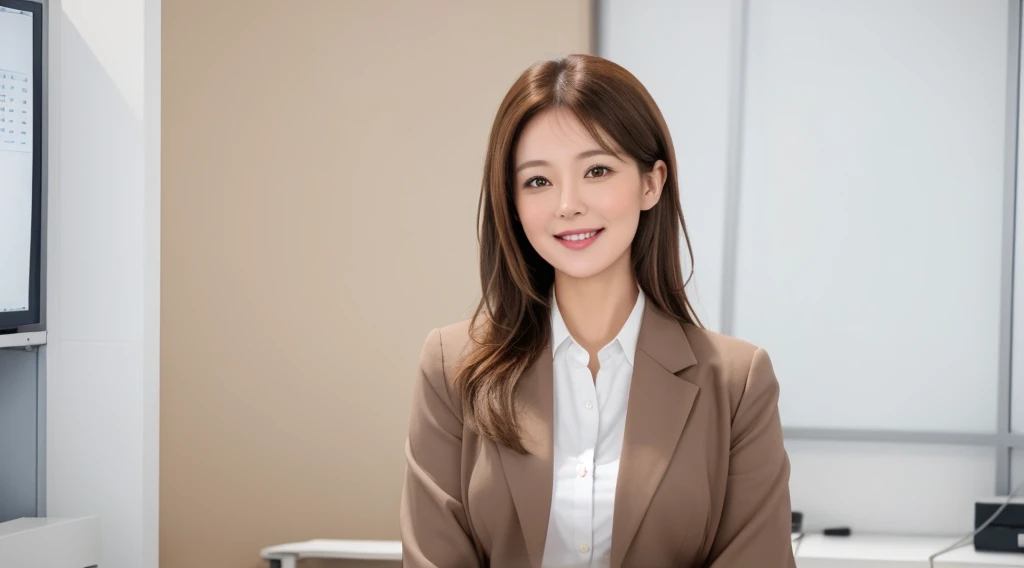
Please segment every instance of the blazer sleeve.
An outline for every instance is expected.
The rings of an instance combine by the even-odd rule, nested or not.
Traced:
[[[790,463],[784,446],[778,406],[779,386],[768,354],[761,348],[754,353],[742,395],[733,419],[728,477],[722,518],[711,549],[708,564],[711,568],[728,568],[753,566],[769,568],[795,568],[791,539],[791,506],[789,490]]]
[[[461,413],[456,413],[444,374],[440,331],[435,329],[429,335],[422,350],[419,372],[414,385],[408,437],[406,444],[407,467],[401,501],[400,524],[403,552],[403,567],[472,567],[481,565],[473,541],[464,505],[461,501],[461,460],[462,426]]]

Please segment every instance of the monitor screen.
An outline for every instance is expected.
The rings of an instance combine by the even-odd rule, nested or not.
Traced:
[[[42,4],[23,0],[0,0],[0,331],[9,331],[18,327],[40,324],[40,285],[42,137],[41,79],[42,69]]]

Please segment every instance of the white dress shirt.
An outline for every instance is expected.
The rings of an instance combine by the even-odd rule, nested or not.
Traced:
[[[642,290],[626,322],[615,338],[598,352],[600,367],[595,380],[588,367],[590,354],[571,337],[552,294],[551,322],[553,355],[554,402],[553,436],[554,440],[554,473],[551,509],[542,565],[546,568],[584,567],[601,568],[609,566],[615,494],[635,352],[645,304]]]

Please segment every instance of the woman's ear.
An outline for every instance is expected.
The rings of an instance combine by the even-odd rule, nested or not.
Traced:
[[[655,206],[659,201],[665,184],[667,179],[667,166],[663,160],[658,160],[652,167],[651,171],[642,175],[642,187],[643,191],[641,208],[644,210],[649,210]]]

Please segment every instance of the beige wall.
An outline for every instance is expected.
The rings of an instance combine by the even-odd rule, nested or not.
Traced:
[[[299,2],[174,0],[163,2],[162,193],[161,568],[256,567],[261,546],[311,538],[396,538],[410,387],[422,342],[431,328],[468,316],[478,296],[474,221],[486,136],[499,100],[519,72],[538,59],[588,50],[591,32],[589,0],[534,0],[518,2],[321,0]]]

